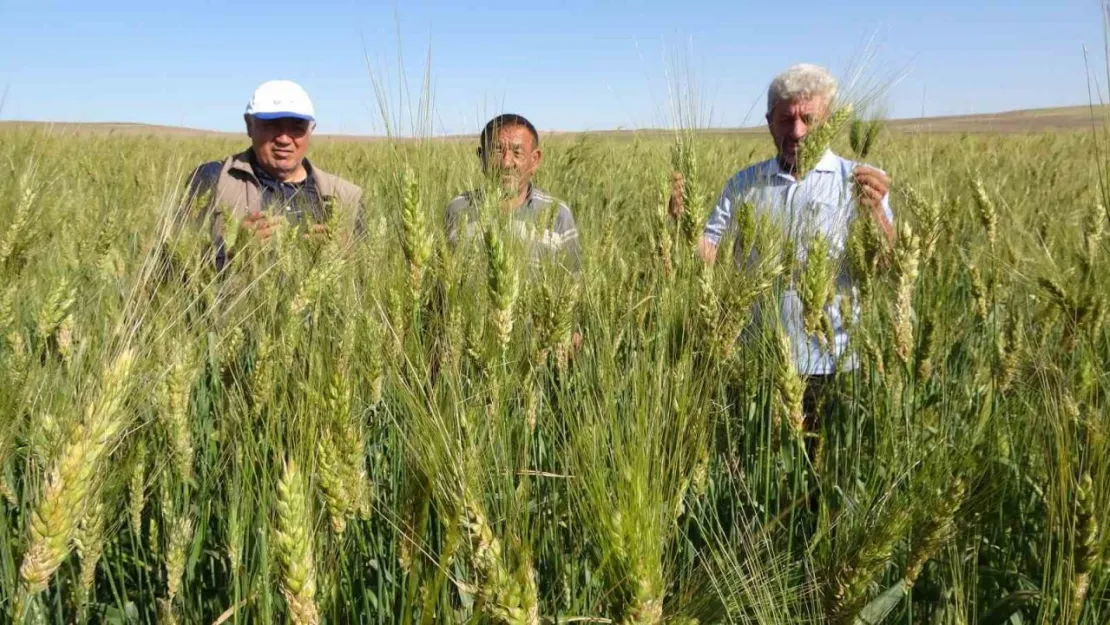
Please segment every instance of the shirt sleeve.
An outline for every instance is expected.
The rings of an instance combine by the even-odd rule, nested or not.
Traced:
[[[459,232],[466,218],[467,208],[469,204],[468,198],[464,195],[455,198],[449,202],[445,209],[445,224],[446,238],[450,246],[456,246],[459,238]]]
[[[731,223],[733,205],[736,193],[736,176],[728,181],[718,198],[714,208],[710,214],[703,231],[703,238],[715,245],[719,245],[721,240]]]
[[[355,210],[354,221],[352,229],[355,241],[361,241],[366,232],[366,206],[365,193],[360,195]]]
[[[188,178],[186,194],[180,206],[184,221],[196,224],[203,224],[208,210],[212,202],[212,194],[215,192],[222,167],[222,163],[213,161],[201,165],[192,171]]]
[[[559,204],[554,226],[555,233],[559,238],[558,248],[561,253],[564,266],[572,273],[577,275],[580,271],[582,258],[578,232],[572,212],[565,204]]]

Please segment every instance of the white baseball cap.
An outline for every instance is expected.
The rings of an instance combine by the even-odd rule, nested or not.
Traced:
[[[301,86],[294,82],[286,80],[273,80],[261,84],[254,92],[246,108],[246,114],[259,119],[275,119],[289,117],[315,121],[313,105],[307,93]]]

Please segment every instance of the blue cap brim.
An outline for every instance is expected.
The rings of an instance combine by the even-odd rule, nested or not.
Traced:
[[[294,118],[314,122],[315,120],[313,116],[301,113],[287,112],[267,112],[265,113],[255,113],[251,116],[255,118],[265,120],[272,120],[286,118]]]

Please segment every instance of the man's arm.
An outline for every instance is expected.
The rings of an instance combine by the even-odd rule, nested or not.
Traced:
[[[731,179],[720,195],[705,225],[702,236],[697,245],[697,254],[704,262],[714,263],[717,256],[719,243],[730,225],[732,217],[732,205],[733,201],[732,192],[733,184]]]
[[[573,274],[577,275],[581,272],[582,257],[578,232],[572,212],[565,204],[559,204],[554,226],[554,235],[558,238],[557,247],[562,256],[563,265]]]
[[[445,208],[444,220],[446,239],[451,248],[457,247],[459,236],[459,232],[467,218],[467,214],[470,209],[468,196],[464,194],[453,198]]]
[[[200,165],[189,175],[185,197],[181,206],[179,217],[198,225],[203,225],[204,219],[210,207],[222,167],[222,163],[214,161]]]

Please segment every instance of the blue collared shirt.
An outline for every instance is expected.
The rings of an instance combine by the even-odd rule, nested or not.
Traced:
[[[835,372],[837,363],[847,348],[848,337],[840,309],[840,293],[855,290],[843,256],[850,223],[856,211],[852,174],[858,163],[839,157],[830,150],[826,152],[809,174],[801,181],[782,169],[776,158],[743,169],[728,181],[705,227],[703,237],[717,246],[733,221],[733,207],[747,202],[753,206],[756,215],[766,215],[793,241],[798,261],[804,264],[808,244],[819,229],[829,242],[830,256],[839,266],[837,273],[837,294],[825,311],[832,323],[834,339],[831,350],[823,349],[817,338],[806,335],[803,328],[801,300],[796,290],[789,288],[783,292],[779,318],[790,340],[797,371],[803,375],[827,375]],[[887,218],[893,221],[888,195],[882,199],[882,208]],[[842,364],[847,371],[855,367],[854,359],[849,357]],[[853,314],[859,314],[855,304]]]

